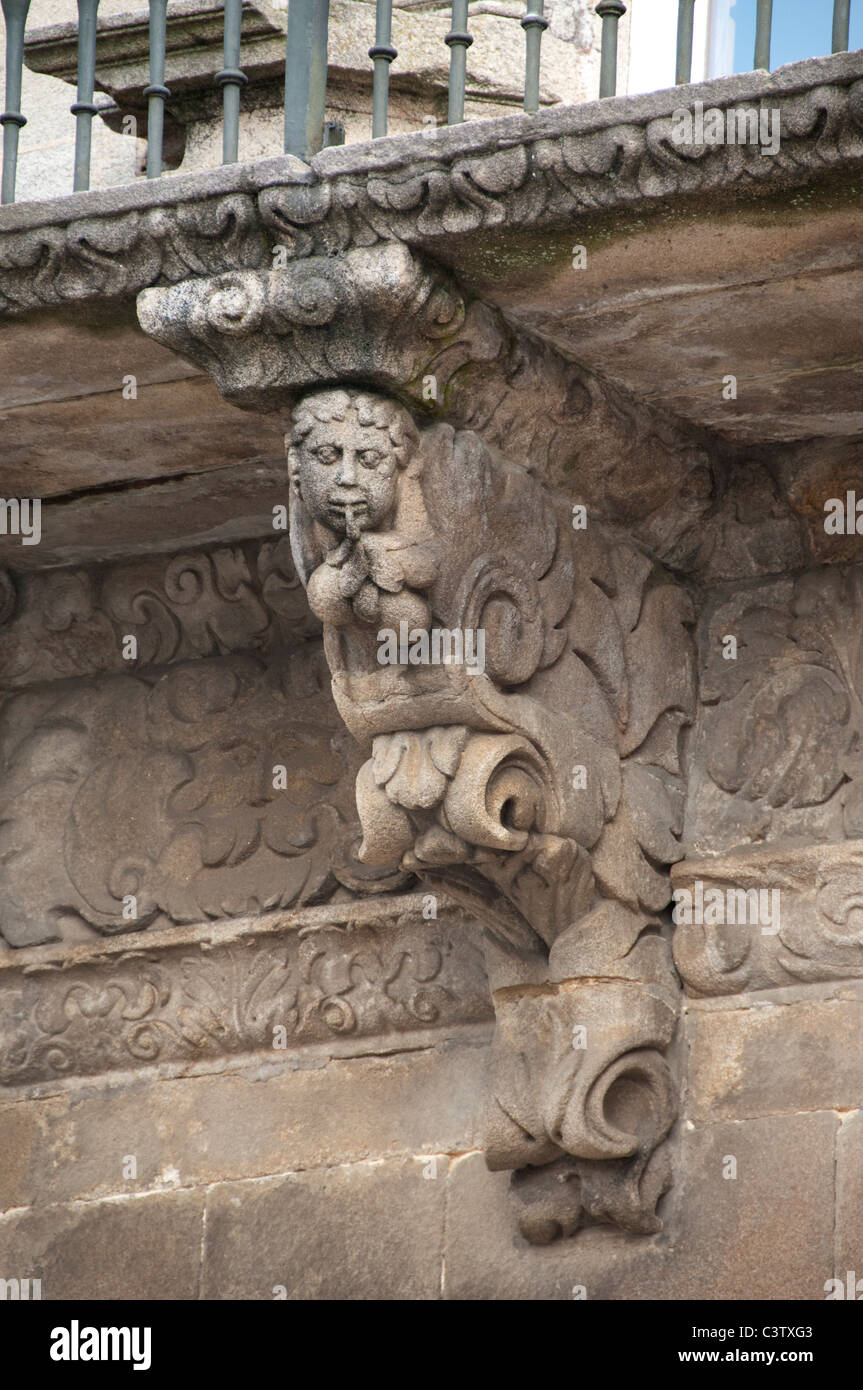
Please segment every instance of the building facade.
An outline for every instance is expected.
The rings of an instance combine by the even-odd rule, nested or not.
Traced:
[[[434,51],[450,21],[433,6],[396,11],[416,80],[392,85],[393,135],[367,139],[372,80],[360,63],[359,4],[335,5],[326,117],[349,137],[305,160],[278,152],[277,19],[255,3],[240,161],[217,167],[212,18],[196,3],[175,6],[178,100],[165,134],[175,171],[148,181],[104,172],[95,189],[38,199],[22,159],[26,196],[0,213],[4,535],[0,535],[0,1277],[41,1281],[42,1298],[823,1299],[863,1263],[858,1213],[863,1191],[863,952],[855,780],[861,764],[861,448],[860,181],[863,164],[863,54],[850,52],[659,91],[586,101],[599,73],[598,31],[584,6],[554,7],[537,114],[524,114],[508,37],[522,32],[504,5],[478,4],[466,122],[446,127],[446,73]],[[145,47],[130,18],[108,14],[96,48],[113,149],[140,163],[140,128],[121,130],[146,105]],[[70,33],[61,27],[28,38],[30,61],[53,84],[70,75]]]

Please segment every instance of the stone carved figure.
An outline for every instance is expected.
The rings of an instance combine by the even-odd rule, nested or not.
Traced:
[[[693,713],[689,599],[643,556],[590,530],[574,533],[570,513],[527,473],[493,451],[475,433],[436,423],[418,431],[409,411],[388,396],[356,387],[316,390],[299,400],[288,442],[294,558],[314,612],[321,619],[337,707],[368,755],[356,782],[362,832],[361,861],[398,866],[472,909],[486,926],[488,963],[497,1016],[485,1141],[489,1167],[516,1170],[522,1234],[539,1243],[572,1232],[587,1221],[611,1222],[636,1233],[656,1229],[655,1205],[670,1181],[667,1159],[659,1147],[675,1116],[672,1081],[664,1053],[676,1026],[677,988],[657,914],[670,895],[662,865],[679,858],[678,736]],[[451,638],[471,631],[484,633],[484,670],[451,658]],[[385,630],[398,628],[425,657],[381,658]],[[436,633],[449,641],[424,646],[420,639]]]
[[[325,559],[308,577],[308,598],[314,613],[327,625],[342,630],[354,622],[397,628],[402,620],[414,627],[427,625],[430,613],[419,592],[431,584],[437,568],[434,550],[412,536],[407,499],[402,503],[401,469],[410,483],[417,479],[417,433],[409,414],[391,401],[357,391],[324,391],[307,398],[294,417],[289,458],[292,488],[314,520],[314,542],[325,549]]]
[[[681,857],[680,744],[693,713],[692,608],[687,594],[632,541],[602,533],[597,517],[635,488],[673,552],[680,535],[680,481],[705,468],[701,443],[673,432],[649,410],[635,410],[485,304],[465,295],[449,274],[389,238],[380,244],[312,246],[286,270],[252,268],[145,290],[137,307],[144,332],[210,372],[224,397],[248,409],[290,410],[291,544],[295,566],[322,627],[335,704],[365,756],[355,784],[365,866],[413,873],[482,920],[496,1017],[484,1148],[491,1168],[515,1170],[523,1234],[536,1242],[571,1233],[586,1221],[610,1222],[634,1232],[656,1229],[656,1202],[670,1180],[663,1142],[674,1118],[673,1087],[665,1053],[674,1032],[679,991],[660,914],[671,899],[667,867]],[[570,504],[538,481],[540,476],[588,503],[588,529],[575,532]],[[470,635],[482,639],[482,661],[465,661]],[[425,397],[429,376],[437,385],[437,400]],[[407,403],[427,420],[419,430]]]

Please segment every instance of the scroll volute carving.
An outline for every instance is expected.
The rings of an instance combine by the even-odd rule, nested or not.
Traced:
[[[678,741],[691,712],[690,600],[642,555],[601,535],[593,525],[575,532],[569,507],[554,499],[527,471],[492,451],[477,434],[437,423],[419,430],[405,407],[385,395],[352,387],[315,390],[298,401],[288,442],[294,560],[320,621],[338,710],[368,755],[356,782],[363,834],[360,858],[371,864],[398,864],[466,905],[484,921],[497,1018],[485,1144],[489,1167],[517,1169],[522,1232],[536,1242],[571,1233],[586,1221],[608,1221],[637,1232],[656,1229],[655,1204],[670,1180],[661,1146],[674,1117],[673,1085],[664,1053],[676,1026],[677,988],[657,914],[670,898],[664,866],[678,858]]]

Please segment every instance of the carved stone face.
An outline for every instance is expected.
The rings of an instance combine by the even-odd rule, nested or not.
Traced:
[[[317,422],[296,448],[299,465],[299,485],[303,500],[314,518],[339,533],[352,535],[379,527],[391,514],[395,506],[397,487],[397,456],[386,430],[370,425],[361,425],[351,410],[343,421]]]

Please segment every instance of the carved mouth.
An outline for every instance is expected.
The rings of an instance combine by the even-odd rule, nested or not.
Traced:
[[[344,501],[336,500],[330,500],[328,503],[328,509],[342,515],[349,509],[355,512],[368,510],[368,505],[366,501],[361,499]]]

